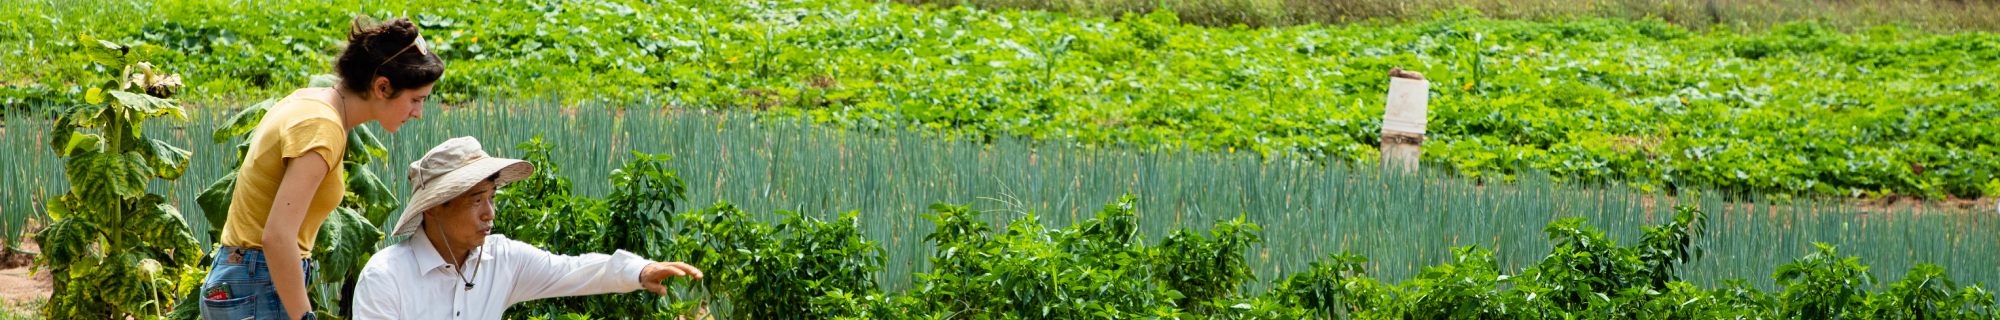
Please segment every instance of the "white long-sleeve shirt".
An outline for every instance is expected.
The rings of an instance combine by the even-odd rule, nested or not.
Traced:
[[[476,262],[467,261],[465,277],[474,284],[469,291],[460,277],[432,246],[422,230],[407,240],[380,250],[365,266],[354,294],[355,319],[500,319],[505,309],[516,303],[544,298],[611,293],[630,292],[641,288],[640,273],[650,261],[622,249],[613,254],[558,255],[497,234],[488,236]]]

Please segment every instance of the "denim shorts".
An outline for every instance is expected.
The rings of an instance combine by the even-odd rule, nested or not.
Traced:
[[[276,319],[287,319],[287,313],[272,281],[266,258],[261,250],[230,247],[223,247],[214,253],[214,262],[199,292],[201,301],[201,315],[204,320]],[[308,284],[312,283],[315,266],[309,259],[302,262]],[[225,299],[211,299],[211,293],[218,292],[218,288],[228,293]]]

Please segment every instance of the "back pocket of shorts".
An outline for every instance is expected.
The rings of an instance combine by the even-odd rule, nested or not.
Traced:
[[[258,310],[253,302],[258,298],[254,295],[218,300],[210,299],[206,297],[201,297],[201,305],[200,312],[203,319],[212,320],[224,320],[253,319]]]

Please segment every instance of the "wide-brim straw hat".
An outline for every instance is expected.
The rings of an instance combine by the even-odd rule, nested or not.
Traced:
[[[392,236],[408,235],[417,231],[424,212],[459,196],[489,177],[497,176],[494,182],[496,188],[531,176],[534,169],[531,163],[517,159],[500,158],[488,156],[476,139],[469,137],[459,137],[450,139],[428,151],[422,158],[410,164],[409,178],[412,188],[408,203],[391,232]]]

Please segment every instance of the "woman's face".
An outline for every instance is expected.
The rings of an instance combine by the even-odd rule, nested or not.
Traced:
[[[397,132],[402,125],[412,119],[420,119],[422,115],[422,110],[425,100],[431,95],[434,84],[429,84],[411,89],[397,91],[393,93],[379,96],[387,96],[380,110],[382,111],[379,121],[383,128],[389,132]],[[379,88],[388,88],[386,78],[378,78]]]

